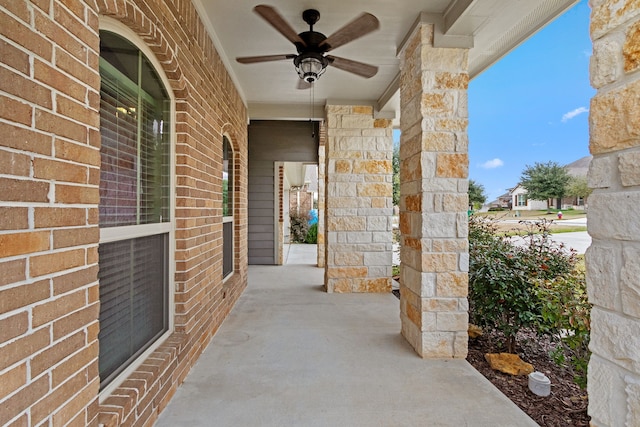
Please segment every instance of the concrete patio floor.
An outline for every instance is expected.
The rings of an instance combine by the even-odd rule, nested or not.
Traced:
[[[250,266],[248,287],[235,307],[156,423],[157,427],[196,426],[523,426],[537,426],[534,422],[464,360],[422,360],[400,335],[399,302],[392,294],[327,294],[322,290],[323,269],[315,267],[315,245],[291,245],[285,253],[286,266]]]

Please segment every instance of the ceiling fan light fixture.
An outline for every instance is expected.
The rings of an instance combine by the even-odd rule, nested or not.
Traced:
[[[309,52],[298,55],[294,60],[295,68],[300,78],[309,83],[315,83],[325,71],[328,65],[328,61],[322,54],[314,52]]]

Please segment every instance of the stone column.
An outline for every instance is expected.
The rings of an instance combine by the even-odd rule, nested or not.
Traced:
[[[326,234],[325,285],[328,292],[391,292],[392,241],[392,150],[393,146],[391,121],[386,119],[374,119],[372,106],[359,106],[327,105],[327,143],[325,147],[326,165],[326,213],[325,220]]]
[[[590,109],[590,150],[594,157],[589,170],[589,184],[594,190],[588,199],[588,227],[593,242],[586,254],[588,294],[593,306],[591,314],[591,357],[588,370],[589,415],[593,426],[640,426],[640,18],[637,2],[592,0],[591,33],[593,44],[593,55],[591,61],[591,85],[598,90]]]
[[[325,244],[325,188],[326,162],[325,150],[327,135],[326,124],[323,120],[319,125],[319,138],[318,161],[318,217],[317,250],[317,263],[318,267],[323,268],[325,267],[325,255],[326,257]]]
[[[401,101],[400,179],[401,183],[400,218],[401,244],[401,310],[402,334],[423,358],[465,358],[467,353],[468,301],[468,220],[467,216],[468,160],[467,115],[468,49],[433,47],[433,24],[419,24],[400,51],[401,67],[400,89]]]

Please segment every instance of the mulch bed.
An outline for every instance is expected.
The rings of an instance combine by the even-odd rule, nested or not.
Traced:
[[[528,389],[528,376],[513,376],[493,370],[483,355],[487,353],[499,353],[505,351],[501,344],[503,340],[498,332],[486,332],[478,338],[470,339],[467,360],[470,364],[519,407],[541,426],[546,427],[588,427],[590,419],[587,413],[588,399],[586,390],[580,389],[573,380],[572,374],[558,365],[548,356],[553,345],[547,337],[539,337],[534,333],[529,331],[519,332],[517,339],[517,352],[521,359],[533,365],[535,370],[544,373],[551,381],[551,394],[546,397],[537,396]],[[400,296],[399,290],[393,289],[393,293],[399,300]]]
[[[501,340],[499,335],[493,331],[475,339],[469,339],[468,362],[541,426],[557,427],[576,426],[589,426],[590,418],[587,413],[588,400],[586,390],[581,390],[573,381],[572,374],[558,366],[549,358],[548,353],[552,345],[546,337],[539,338],[533,333],[524,332],[518,335],[518,354],[525,361],[532,364],[535,370],[542,372],[551,380],[551,396],[541,397],[534,394],[528,389],[528,376],[513,376],[492,370],[483,356],[487,353],[498,353],[505,350],[500,347]]]

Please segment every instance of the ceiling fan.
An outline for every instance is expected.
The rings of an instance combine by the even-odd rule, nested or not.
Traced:
[[[352,60],[325,54],[330,51],[365,35],[379,28],[379,21],[373,14],[364,13],[338,30],[328,37],[321,33],[314,31],[313,27],[320,18],[320,13],[314,9],[305,10],[302,15],[303,20],[310,26],[310,30],[298,34],[273,7],[266,5],[258,5],[253,10],[296,46],[298,54],[283,54],[243,57],[235,58],[240,63],[247,64],[292,59],[299,77],[307,83],[312,83],[319,79],[329,65],[366,78],[374,77],[379,67]]]

